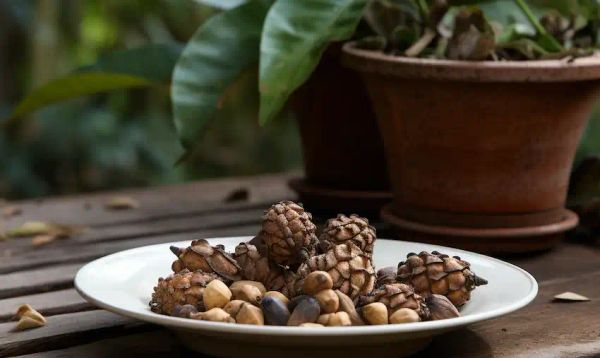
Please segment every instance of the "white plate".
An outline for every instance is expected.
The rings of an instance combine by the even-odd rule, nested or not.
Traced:
[[[461,310],[461,317],[445,320],[394,325],[312,328],[243,325],[201,321],[165,316],[151,312],[148,305],[153,288],[159,276],[165,277],[171,273],[170,267],[174,257],[169,248],[170,244],[181,247],[188,246],[189,241],[146,246],[117,253],[96,260],[81,268],[75,277],[75,287],[84,298],[102,308],[126,316],[169,327],[177,332],[188,347],[214,355],[225,356],[276,356],[281,354],[316,357],[322,354],[329,357],[347,351],[357,354],[364,352],[370,355],[398,357],[415,352],[425,346],[435,335],[474,323],[501,316],[522,308],[535,298],[538,288],[536,280],[527,272],[511,264],[486,256],[461,250],[426,244],[378,239],[375,246],[374,261],[377,267],[395,266],[410,252],[431,251],[436,250],[449,255],[457,255],[471,263],[472,271],[489,281],[488,285],[477,288],[473,293],[472,298]],[[231,252],[239,242],[246,241],[251,237],[210,238],[211,245],[222,244]]]

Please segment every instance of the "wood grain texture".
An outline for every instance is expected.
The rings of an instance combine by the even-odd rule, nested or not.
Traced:
[[[72,282],[78,269],[84,264],[81,263],[64,265],[50,266],[22,272],[0,275],[0,299],[5,298],[60,289],[72,286]]]
[[[13,272],[59,264],[90,261],[96,258],[116,252],[140,246],[170,242],[175,241],[191,240],[195,238],[205,238],[225,236],[253,235],[258,232],[259,227],[258,223],[254,225],[231,226],[224,228],[199,231],[191,233],[170,234],[146,237],[124,240],[85,244],[71,247],[54,247],[50,246],[39,250],[30,251],[18,256],[10,256],[3,258],[0,262],[0,274]]]
[[[86,301],[77,293],[75,289],[66,289],[38,294],[16,297],[0,300],[0,322],[8,321],[12,318],[20,304],[28,304],[45,316],[89,310],[95,307]]]
[[[191,215],[202,212],[223,210],[226,199],[235,192],[245,188],[248,192],[248,197],[246,201],[227,204],[233,207],[242,207],[259,203],[294,198],[295,194],[287,187],[287,180],[298,174],[275,174],[251,177],[244,177],[210,180],[173,185],[167,185],[144,189],[131,189],[114,192],[106,192],[73,196],[69,196],[14,202],[5,205],[18,206],[22,211],[21,215],[5,218],[0,218],[5,227],[12,227],[31,220],[46,220],[60,223],[92,226],[111,225],[122,223],[153,220],[184,215]],[[109,211],[104,207],[106,202],[116,196],[128,196],[139,202],[140,207],[132,210]]]
[[[166,330],[159,330],[146,333],[128,335],[123,337],[112,338],[100,340],[89,344],[79,345],[73,347],[62,349],[24,355],[18,357],[25,358],[54,358],[77,357],[95,358],[116,357],[193,357],[199,358],[203,356],[188,352],[181,346],[175,337]]]
[[[156,326],[150,326],[135,320],[127,318],[105,311],[97,310],[93,311],[74,313],[48,317],[48,323],[42,327],[14,333],[15,322],[0,323],[0,357],[19,355],[67,347],[77,344],[81,344],[109,337],[119,336],[156,329]]]

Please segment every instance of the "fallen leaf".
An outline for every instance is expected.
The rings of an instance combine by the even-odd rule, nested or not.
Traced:
[[[139,202],[131,197],[123,196],[114,197],[105,204],[105,208],[109,210],[121,210],[134,209],[139,207]]]
[[[50,233],[54,229],[53,225],[45,222],[37,221],[31,221],[23,223],[21,226],[12,229],[7,232],[7,236],[12,237],[29,237],[37,235],[46,234]]]
[[[20,215],[22,212],[22,211],[19,207],[13,206],[6,206],[8,207],[4,207],[2,211],[4,217],[7,218],[14,216]]]
[[[10,230],[5,234],[9,237],[30,237],[42,235],[52,235],[58,238],[67,238],[82,232],[86,229],[82,226],[58,224],[40,221],[30,221],[24,223],[20,226]]]
[[[32,245],[36,247],[45,245],[55,241],[58,237],[55,235],[50,235],[44,234],[46,235],[38,235],[34,237],[31,243]]]
[[[590,299],[589,298],[573,292],[568,292],[568,291],[554,296],[555,301],[556,300],[567,301],[590,301]]]

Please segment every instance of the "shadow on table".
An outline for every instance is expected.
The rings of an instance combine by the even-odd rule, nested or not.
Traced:
[[[492,352],[488,343],[476,333],[466,328],[444,334],[435,338],[428,348],[416,355],[415,358],[437,358],[442,357],[446,358],[455,357],[482,357],[492,357]]]

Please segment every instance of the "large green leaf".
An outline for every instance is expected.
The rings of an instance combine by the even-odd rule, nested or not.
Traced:
[[[8,120],[12,123],[19,118],[43,107],[63,101],[78,97],[112,90],[150,85],[157,83],[168,84],[175,64],[182,50],[182,44],[153,44],[143,47],[116,51],[100,59],[94,64],[82,67],[73,73],[49,82],[34,90],[25,97],[13,110]]]
[[[101,58],[94,64],[80,68],[79,71],[93,71],[119,73],[142,77],[146,79],[160,83],[168,84],[171,80],[172,73],[175,65],[183,49],[183,45],[178,43],[173,43],[169,44],[153,44],[137,48],[115,51]]]
[[[190,150],[201,135],[206,123],[212,118],[219,109],[219,103],[227,89],[245,69],[258,64],[260,38],[263,22],[272,1],[256,0],[214,16],[199,28],[188,43],[175,67],[172,83],[172,96],[174,119],[182,143],[186,149]]]
[[[10,125],[18,118],[26,114],[48,105],[81,96],[118,89],[146,86],[153,83],[149,80],[139,77],[125,74],[101,72],[85,72],[72,74],[62,78],[54,80],[34,90],[16,106],[5,124]]]
[[[266,18],[260,48],[260,60],[259,89],[261,94],[260,105],[260,122],[264,124],[278,114],[293,91],[306,81],[317,65],[323,52],[332,41],[344,41],[353,35],[368,0],[278,0],[271,8]]]

